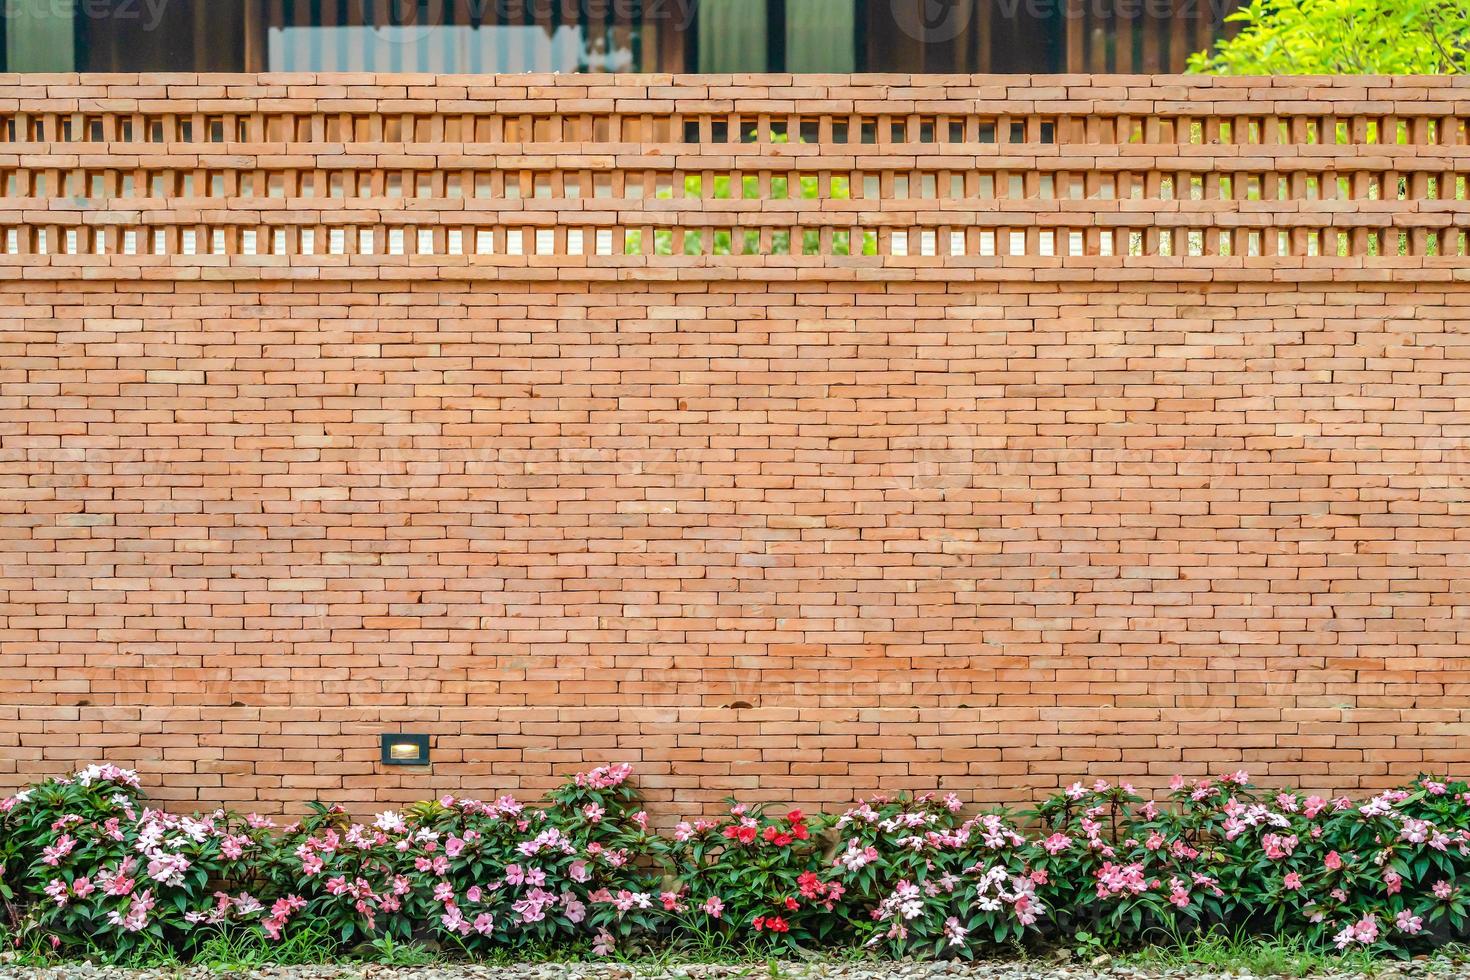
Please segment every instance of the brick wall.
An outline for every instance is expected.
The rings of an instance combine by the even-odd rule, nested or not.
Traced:
[[[1465,251],[1470,85],[1461,82],[1092,78],[513,78],[0,76],[0,463],[0,785],[10,786],[100,757],[138,766],[165,800],[289,810],[317,795],[362,807],[442,792],[538,791],[582,763],[630,759],[664,817],[740,794],[829,806],[877,788],[946,786],[971,799],[1013,801],[1092,773],[1160,783],[1171,773],[1237,769],[1321,788],[1376,787],[1422,770],[1470,769],[1463,644],[1470,633],[1470,297]],[[376,738],[395,729],[434,735],[432,770],[381,769]]]

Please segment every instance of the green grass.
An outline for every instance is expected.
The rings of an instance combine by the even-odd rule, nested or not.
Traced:
[[[0,927],[0,950],[5,950],[10,954],[3,964],[7,967],[43,967],[55,965],[57,958],[49,943],[39,936],[35,935],[19,941],[7,930]]]
[[[496,948],[472,958],[470,962],[492,966],[507,966],[526,963],[574,963],[598,959],[592,954],[590,945],[583,943],[572,945],[540,942],[512,948]],[[461,952],[456,958],[465,959]]]
[[[239,971],[270,965],[294,966],[329,963],[341,958],[336,944],[324,929],[309,927],[288,934],[281,942],[272,942],[256,931],[222,930],[204,942],[192,958],[192,962],[205,965],[216,971]]]
[[[178,971],[184,964],[177,952],[158,938],[144,934],[138,941],[120,949],[89,944],[82,958],[99,964],[127,969],[148,970],[169,969]]]
[[[1309,945],[1299,938],[1273,939],[1214,931],[1208,933],[1179,937],[1169,943],[1148,947],[1122,957],[1128,964],[1161,970],[1191,968],[1215,971],[1246,972],[1259,976],[1304,977],[1327,973],[1353,973],[1374,974],[1385,961],[1364,951],[1342,953]]]
[[[257,932],[228,928],[212,932],[187,959],[155,940],[132,945],[124,955],[94,946],[78,957],[75,948],[64,958],[38,937],[17,945],[0,929],[0,942],[6,950],[5,967],[49,967],[83,958],[114,967],[178,971],[190,963],[218,972],[240,972],[268,967],[363,962],[404,967],[459,962],[498,966],[532,963],[572,963],[596,960],[587,944],[535,944],[471,957],[452,943],[447,947],[383,938],[346,950],[324,930],[307,929],[291,933],[280,943],[269,942]],[[1373,976],[1394,962],[1361,950],[1347,953],[1310,945],[1299,938],[1281,939],[1218,931],[1158,937],[1158,944],[1125,953],[1112,952],[1113,961],[1146,971],[1186,970],[1296,978],[1349,973]],[[743,980],[781,980],[790,972],[766,950],[756,949],[712,931],[671,946],[619,949],[609,960],[643,970],[676,972],[681,966],[719,964],[732,966],[731,977]],[[799,958],[818,964],[876,960],[863,949],[821,949]],[[1470,950],[1451,944],[1433,953],[1433,961],[1447,970],[1470,959]],[[1084,964],[1107,947],[1081,932],[1073,952]],[[995,961],[1026,960],[1026,949],[995,950]],[[1045,951],[1034,954],[1046,961]]]
[[[378,964],[402,967],[423,966],[434,963],[440,959],[437,952],[419,943],[401,943],[394,941],[391,937],[385,936],[370,943],[364,951],[364,958]]]

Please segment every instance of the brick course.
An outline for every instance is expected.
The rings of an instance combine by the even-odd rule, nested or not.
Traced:
[[[538,791],[583,763],[629,759],[663,818],[740,794],[828,807],[874,789],[946,787],[977,801],[1016,801],[1092,773],[1158,784],[1170,774],[1246,767],[1259,776],[1342,790],[1383,786],[1423,770],[1470,769],[1463,646],[1470,624],[1470,282],[1463,250],[1470,86],[1462,82],[1091,78],[529,79],[8,77],[0,79],[0,117],[42,130],[0,165],[49,177],[0,203],[0,226],[22,231],[0,260],[0,779],[8,787],[100,757],[141,766],[161,799],[288,811],[316,795],[365,807],[443,792]],[[882,144],[853,169],[878,168],[882,194],[870,202],[733,199],[630,197],[629,171],[684,175],[685,121],[702,109],[831,123],[883,112]],[[923,198],[924,143],[896,163],[891,121],[960,120],[964,141],[932,150],[972,194],[982,173],[1021,174],[1026,197],[999,202]],[[593,142],[507,145],[504,118],[572,117],[589,135],[610,111],[637,111],[650,144],[595,158]],[[249,142],[222,144],[233,171],[268,174],[246,196],[188,199],[182,175],[213,172],[194,139],[237,111]],[[1037,179],[1124,173],[1127,154],[1150,159],[1141,197],[1048,198]],[[268,141],[272,115],[290,110],[323,142],[332,112],[373,116],[352,152]],[[374,185],[358,197],[307,196],[293,181],[273,200],[269,174],[308,170],[330,157]],[[813,145],[722,146],[734,173],[835,166]],[[71,171],[116,182],[133,167],[138,190],[167,173],[172,193],[83,205],[59,192]],[[435,735],[432,771],[380,769],[377,734],[402,729]],[[1222,118],[1290,135],[1317,124],[1317,142],[1191,144],[1191,121],[1216,135]],[[1228,172],[1236,198],[1164,199],[1160,175]],[[1391,183],[1407,173],[1405,195],[1322,197],[1340,172]],[[719,214],[760,230],[758,248],[707,255]],[[1323,145],[1342,119],[1353,134],[1407,120],[1408,143]],[[1120,113],[1148,120],[1142,143],[1075,142]],[[660,254],[652,230],[703,228],[706,255]],[[483,167],[497,175],[486,197],[448,197],[447,172]],[[63,145],[61,125],[98,115],[109,129],[106,145]],[[447,141],[447,119],[489,114],[487,144]],[[873,256],[835,255],[833,234],[881,228]],[[571,173],[614,175],[616,196],[568,196]],[[122,145],[122,118],[147,134],[153,113],[167,119],[164,146]],[[1287,176],[1288,199],[1255,200],[1243,192],[1248,175]],[[1190,254],[1185,233],[1226,229],[1238,248]],[[67,228],[107,228],[105,254],[66,248]],[[775,242],[821,225],[817,255],[781,253]],[[342,227],[376,236],[372,254],[326,247]],[[1025,131],[1014,146],[969,141],[1016,118]],[[1184,203],[1199,213],[1168,248],[1157,237]],[[399,164],[432,194],[388,197]],[[379,113],[414,115],[391,147]],[[480,221],[502,244],[480,255],[471,247]],[[597,228],[619,231],[614,255],[595,252]],[[398,219],[409,229],[402,255],[389,248]],[[279,225],[295,228],[278,254],[268,247]],[[532,247],[538,227],[556,235],[545,255]],[[507,167],[530,193],[507,198]],[[1076,227],[1083,251],[1058,254]],[[571,226],[592,232],[572,255]],[[1116,218],[1115,253],[1099,244]]]

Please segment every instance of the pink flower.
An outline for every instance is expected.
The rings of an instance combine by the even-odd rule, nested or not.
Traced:
[[[129,857],[122,861],[117,870],[113,871],[105,869],[97,873],[96,877],[106,895],[117,897],[128,895],[133,891],[135,884],[132,874],[136,866],[135,858]]]
[[[109,912],[107,918],[108,923],[127,932],[139,932],[148,926],[148,915],[155,903],[151,890],[145,890],[132,896],[126,912],[116,909]]]
[[[1106,861],[1095,873],[1097,880],[1096,893],[1100,899],[1125,893],[1133,896],[1155,888],[1157,883],[1147,879],[1141,863],[1118,865]]]
[[[850,839],[846,851],[838,855],[833,864],[840,864],[849,871],[856,871],[878,859],[880,855],[876,848],[871,846],[863,847],[857,839]]]
[[[724,902],[717,896],[713,896],[706,900],[701,909],[711,917],[717,919],[721,918],[724,908]]]
[[[1333,939],[1339,951],[1354,943],[1369,945],[1377,940],[1379,929],[1376,918],[1372,915],[1367,915],[1357,923],[1344,927]]]
[[[183,875],[192,865],[183,855],[175,854],[158,853],[148,862],[147,871],[151,879],[163,884],[182,882]]]
[[[1412,935],[1421,931],[1423,927],[1423,922],[1421,917],[1413,915],[1409,909],[1403,909],[1397,914],[1396,927],[1401,931]]]
[[[62,834],[56,841],[54,845],[43,848],[43,863],[54,867],[59,865],[61,861],[71,853],[76,843],[75,839],[66,834]]]
[[[441,924],[446,931],[457,934],[466,934],[473,928],[463,917],[459,909],[453,905],[449,905],[440,917]]]
[[[1279,861],[1291,855],[1299,842],[1295,835],[1281,835],[1269,833],[1262,836],[1262,846],[1268,860]]]
[[[1288,872],[1283,879],[1283,886],[1286,890],[1291,891],[1299,890],[1302,886],[1302,882],[1298,873],[1294,872]]]
[[[489,913],[481,913],[475,919],[473,923],[473,928],[475,932],[482,936],[490,934],[493,930],[493,916]]]
[[[541,921],[545,918],[546,910],[557,902],[557,896],[534,886],[522,899],[514,903],[512,907],[519,914],[521,922],[527,924]]]
[[[1402,889],[1402,877],[1391,869],[1384,871],[1383,878],[1387,894],[1391,895],[1398,894]]]
[[[1432,887],[1433,894],[1438,898],[1442,900],[1446,900],[1450,898],[1454,890],[1448,881],[1442,880],[1438,880]]]
[[[277,940],[281,938],[283,927],[292,915],[306,905],[306,901],[298,896],[291,895],[278,899],[273,903],[269,917],[261,921],[261,927],[271,939]]]
[[[1334,850],[1328,853],[1324,859],[1323,864],[1327,870],[1338,870],[1342,868],[1343,863],[1338,851]]]
[[[44,888],[45,894],[52,898],[58,907],[63,907],[67,905],[69,900],[67,883],[60,879],[52,879]]]
[[[1072,838],[1060,832],[1051,835],[1042,842],[1042,847],[1046,850],[1048,854],[1055,855],[1067,850],[1072,844]]]
[[[594,789],[604,789],[616,787],[626,780],[632,774],[632,766],[628,764],[617,764],[598,768],[589,772],[576,774],[574,778],[575,784],[580,787]]]
[[[465,841],[457,837],[452,836],[445,842],[445,854],[449,859],[457,858],[464,849],[466,845]]]
[[[1041,914],[1047,910],[1029,893],[1022,893],[1017,896],[1012,906],[1013,911],[1019,923],[1023,926],[1030,926],[1034,924]]]
[[[474,903],[480,902],[482,895],[482,889],[477,885],[473,885],[468,888],[466,892],[466,897],[469,902]]]

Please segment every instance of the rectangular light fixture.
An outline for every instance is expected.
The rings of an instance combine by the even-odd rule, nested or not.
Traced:
[[[381,761],[383,765],[402,766],[426,766],[430,764],[430,755],[429,736],[416,734],[385,734],[381,735]]]

